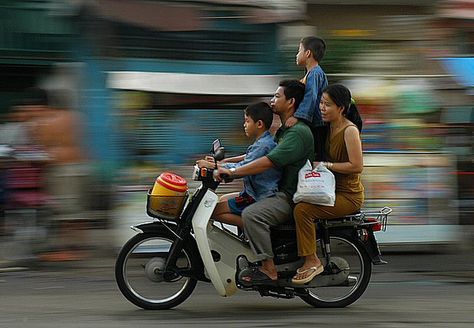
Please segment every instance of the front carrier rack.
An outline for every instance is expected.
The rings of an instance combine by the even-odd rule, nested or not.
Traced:
[[[188,197],[189,193],[187,191],[182,195],[168,196],[156,195],[152,195],[150,189],[147,194],[147,206],[146,204],[147,213],[149,216],[157,219],[174,221],[178,220],[182,212]]]

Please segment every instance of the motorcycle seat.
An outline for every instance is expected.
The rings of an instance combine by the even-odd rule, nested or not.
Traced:
[[[359,210],[349,215],[348,215],[336,218],[328,219],[318,219],[314,222],[316,223],[320,223],[325,224],[329,221],[332,223],[341,223],[355,219],[358,219],[362,214],[363,213]],[[272,232],[273,231],[294,231],[295,229],[295,224],[294,220],[289,220],[283,224],[271,227]]]
[[[325,226],[332,226],[343,225],[352,224],[352,222],[359,222],[363,219],[364,215],[364,212],[363,214],[360,210],[358,211],[348,215],[342,216],[337,218],[327,219],[319,219],[315,221],[315,223],[324,225]]]
[[[296,229],[294,220],[291,220],[283,224],[275,226],[272,226],[271,229],[273,231],[295,231],[295,229]]]

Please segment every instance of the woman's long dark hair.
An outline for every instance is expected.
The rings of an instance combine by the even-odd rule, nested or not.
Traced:
[[[357,107],[355,103],[352,99],[350,90],[341,84],[333,84],[326,87],[323,91],[323,93],[327,93],[332,100],[336,105],[340,107],[344,107],[343,114],[346,118],[356,125],[359,131],[362,131],[363,122]]]

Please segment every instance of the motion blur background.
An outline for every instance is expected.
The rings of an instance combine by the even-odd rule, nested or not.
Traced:
[[[252,101],[269,100],[281,78],[301,78],[304,73],[294,62],[300,38],[310,35],[320,36],[327,41],[327,53],[321,64],[331,83],[342,82],[351,89],[364,118],[363,143],[365,154],[364,183],[366,187],[366,208],[389,206],[394,209],[387,232],[378,235],[382,244],[403,246],[409,244],[472,243],[474,222],[473,164],[474,28],[474,0],[274,0],[147,1],[143,0],[5,0],[0,2],[0,143],[12,146],[2,148],[2,211],[0,240],[12,242],[17,257],[30,256],[53,249],[64,242],[58,222],[81,221],[80,225],[66,227],[93,236],[105,231],[108,239],[92,238],[102,246],[119,247],[127,237],[127,226],[145,219],[146,191],[161,172],[169,170],[183,175],[192,187],[190,167],[196,159],[207,153],[213,140],[220,137],[229,156],[244,152],[249,142],[243,132],[243,108]],[[76,198],[81,207],[72,217],[52,221],[58,214],[47,190],[48,152],[32,139],[20,147],[11,145],[8,126],[12,110],[30,86],[48,90],[51,108],[66,108],[81,114],[82,122],[79,140],[86,158],[81,189]],[[221,191],[238,190],[238,183],[223,186]],[[11,195],[16,193],[20,201],[12,204]],[[41,165],[37,159],[40,155],[47,157]],[[29,245],[20,251],[18,245]],[[61,181],[69,187],[67,178]]]

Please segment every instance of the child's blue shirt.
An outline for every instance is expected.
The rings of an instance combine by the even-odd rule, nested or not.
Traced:
[[[275,168],[271,168],[259,174],[247,176],[243,177],[244,185],[244,191],[257,201],[267,197],[272,196],[278,191],[278,187],[281,176],[281,171]],[[268,154],[277,144],[272,135],[267,130],[266,132],[251,145],[247,149],[244,160],[237,163],[225,163],[224,167],[229,169],[232,168],[237,168]]]
[[[318,65],[312,69],[307,73],[306,80],[305,92],[304,97],[302,101],[294,114],[294,117],[304,120],[314,127],[317,126],[322,126],[323,124],[319,107],[322,91],[328,84],[327,78],[322,68]]]

